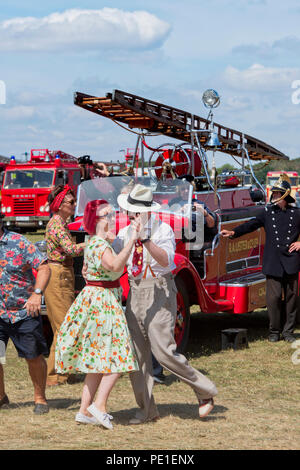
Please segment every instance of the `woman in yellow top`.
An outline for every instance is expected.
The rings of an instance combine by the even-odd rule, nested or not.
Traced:
[[[67,381],[68,375],[60,375],[55,372],[55,350],[57,337],[57,333],[64,319],[67,312],[75,299],[74,287],[75,281],[73,266],[73,257],[83,255],[84,247],[84,243],[77,244],[73,242],[70,232],[67,225],[67,221],[70,216],[74,215],[76,203],[75,194],[69,186],[59,185],[49,195],[48,200],[53,216],[47,224],[45,238],[47,242],[47,254],[51,275],[49,283],[45,291],[45,298],[47,313],[53,332],[53,340],[48,360],[47,382],[47,386],[52,386],[62,384]]]

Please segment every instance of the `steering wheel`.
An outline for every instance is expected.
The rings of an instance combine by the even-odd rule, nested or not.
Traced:
[[[161,180],[162,179],[170,177],[174,179],[181,175],[178,172],[179,168],[185,165],[189,167],[184,171],[184,174],[188,174],[191,168],[191,160],[187,152],[181,147],[175,144],[163,144],[153,151],[149,158],[148,165],[148,169],[150,177],[154,182],[157,178]],[[178,160],[183,154],[186,160],[187,161],[182,161]],[[158,156],[154,164],[153,158],[158,152]]]

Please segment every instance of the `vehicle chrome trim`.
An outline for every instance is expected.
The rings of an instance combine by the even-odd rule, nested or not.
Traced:
[[[245,280],[243,283],[242,279],[244,278],[239,278],[235,281],[231,279],[227,281],[224,281],[220,282],[219,286],[234,287],[246,287],[255,285],[266,281],[266,278],[264,274],[260,273],[259,275],[255,274],[254,276],[253,274],[253,280],[249,279],[250,276],[245,276]],[[261,277],[258,280],[257,277]]]

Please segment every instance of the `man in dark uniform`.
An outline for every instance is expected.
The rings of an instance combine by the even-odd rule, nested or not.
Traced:
[[[291,342],[295,341],[294,331],[297,313],[298,283],[298,275],[300,267],[300,241],[297,241],[300,233],[300,209],[289,204],[295,203],[295,199],[290,195],[291,187],[286,175],[282,174],[277,182],[271,189],[270,203],[254,218],[238,226],[233,231],[222,230],[221,235],[225,237],[236,238],[262,227],[265,229],[266,237],[264,250],[262,271],[266,276],[266,300],[270,323],[269,328],[269,341],[275,342],[280,340],[280,332],[285,341]],[[281,326],[282,314],[285,313],[285,324]],[[282,291],[284,295],[282,302]]]

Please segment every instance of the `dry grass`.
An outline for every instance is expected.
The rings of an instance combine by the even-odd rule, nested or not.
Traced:
[[[300,450],[300,412],[299,408],[300,376],[300,365],[294,365],[291,360],[293,350],[290,344],[282,342],[272,344],[266,341],[268,320],[265,310],[252,314],[236,317],[225,314],[209,315],[198,314],[194,306],[190,341],[187,354],[191,364],[211,378],[217,385],[219,392],[213,412],[202,422],[197,417],[197,407],[194,394],[190,388],[168,373],[166,385],[155,386],[154,392],[161,418],[158,422],[137,426],[128,426],[127,422],[134,413],[136,406],[128,376],[124,375],[118,382],[112,393],[109,403],[110,411],[114,416],[114,430],[109,431],[96,427],[75,425],[74,416],[79,408],[82,384],[66,385],[46,391],[51,409],[49,415],[37,416],[33,414],[32,388],[25,361],[18,358],[13,346],[9,344],[5,369],[6,389],[12,405],[0,411],[0,424],[1,434],[0,449],[93,449],[104,450],[147,449],[151,450],[238,449],[295,449]],[[241,326],[248,329],[249,349],[221,351],[221,329]],[[34,242],[43,238],[43,231],[26,235]]]
[[[82,384],[66,385],[48,390],[47,395],[51,409],[49,415],[37,416],[33,415],[32,389],[25,362],[18,358],[12,344],[8,348],[7,364],[5,368],[7,394],[11,402],[9,408],[0,410],[0,427],[2,431],[0,449],[102,449],[111,450],[138,449],[170,450],[215,449],[300,449],[300,422],[299,399],[300,365],[294,365],[291,360],[292,350],[290,344],[283,342],[272,344],[266,341],[267,329],[266,311],[238,318],[223,314],[216,315],[193,314],[192,335],[187,354],[192,365],[206,374],[216,383],[219,391],[214,410],[206,420],[200,421],[197,417],[197,404],[192,390],[169,374],[166,385],[155,386],[154,393],[162,419],[157,422],[139,426],[127,426],[128,419],[133,415],[136,406],[128,376],[124,375],[113,390],[109,403],[110,412],[114,415],[114,430],[109,431],[96,427],[75,425],[74,416],[79,407]],[[248,329],[249,349],[234,350],[221,351],[221,330],[229,327],[244,327]]]

